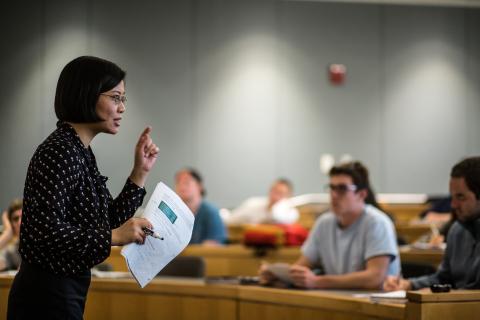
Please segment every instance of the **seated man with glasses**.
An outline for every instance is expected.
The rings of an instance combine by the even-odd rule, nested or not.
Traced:
[[[21,261],[21,257],[18,251],[20,229],[22,213],[23,203],[21,199],[14,199],[10,204],[7,212],[8,220],[10,224],[13,236],[11,242],[1,251],[0,256],[0,271],[9,270],[16,270],[19,268]]]
[[[393,224],[387,215],[372,205],[366,203],[371,189],[368,176],[368,170],[359,162],[353,162],[333,167],[329,172],[330,180],[328,187],[331,200],[331,211],[322,214],[317,220],[302,248],[302,255],[289,270],[289,278],[294,286],[302,288],[311,288],[326,289],[330,288],[361,289],[380,289],[387,275],[398,275],[400,270],[400,264],[395,232]],[[268,266],[262,266],[260,273],[261,282],[267,284],[275,281],[275,276],[269,271]]]

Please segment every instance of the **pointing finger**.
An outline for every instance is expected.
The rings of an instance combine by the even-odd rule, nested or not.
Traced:
[[[142,133],[141,136],[150,134],[151,130],[152,132],[152,128],[151,126],[147,126]]]

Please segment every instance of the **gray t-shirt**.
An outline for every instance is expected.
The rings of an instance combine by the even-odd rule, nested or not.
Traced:
[[[366,269],[367,260],[373,257],[387,255],[391,257],[387,275],[398,275],[400,271],[400,263],[395,230],[393,224],[386,214],[371,205],[366,205],[363,214],[351,225],[345,229],[340,228],[337,218],[333,212],[328,212],[321,215],[316,221],[314,226],[302,248],[302,253],[309,261],[313,266],[321,268],[325,274],[345,274]]]

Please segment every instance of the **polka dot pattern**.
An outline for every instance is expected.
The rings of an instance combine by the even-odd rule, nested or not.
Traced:
[[[123,189],[116,199],[113,199],[106,186],[107,177],[102,176],[99,172],[94,155],[90,147],[85,148],[76,132],[69,124],[63,123],[38,147],[32,158],[28,169],[24,192],[24,200],[19,251],[24,260],[59,275],[71,275],[80,274],[106,259],[110,255],[111,241],[111,230],[118,227],[131,217],[142,203],[146,192],[128,179]]]

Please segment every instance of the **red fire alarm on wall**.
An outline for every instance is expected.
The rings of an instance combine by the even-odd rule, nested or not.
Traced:
[[[346,75],[346,66],[342,64],[330,64],[328,69],[329,71],[329,75],[330,83],[334,85],[340,85],[344,84]]]

